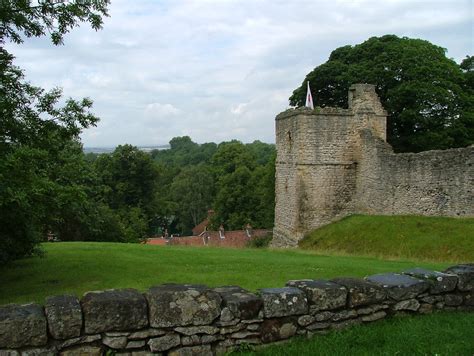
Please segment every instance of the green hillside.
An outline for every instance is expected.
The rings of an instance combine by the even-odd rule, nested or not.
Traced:
[[[345,255],[371,256],[381,258],[399,258],[434,261],[474,262],[474,218],[425,217],[417,216],[369,216],[355,215],[343,219],[335,223],[327,225],[308,234],[299,244],[301,249],[316,251],[320,253],[333,253]]]

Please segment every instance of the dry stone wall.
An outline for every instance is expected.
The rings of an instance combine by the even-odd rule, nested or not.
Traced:
[[[442,151],[432,151],[415,154],[395,154],[386,142],[386,115],[373,85],[357,84],[349,89],[349,109],[331,108],[317,108],[313,110],[301,108],[287,110],[276,117],[276,144],[277,152],[275,185],[276,195],[275,218],[273,245],[280,247],[295,246],[304,235],[314,229],[348,215],[356,213],[383,214],[409,214],[463,216],[474,216],[474,147]]]
[[[222,354],[242,345],[260,345],[287,339],[297,335],[310,336],[333,329],[339,329],[383,319],[396,314],[424,314],[439,310],[474,310],[474,264],[452,266],[443,272],[439,272],[416,268],[399,273],[378,274],[361,279],[353,278],[338,278],[331,280],[290,280],[285,287],[261,289],[256,295],[237,286],[210,288],[203,285],[163,285],[151,288],[145,294],[132,289],[109,290],[86,293],[80,300],[74,296],[66,295],[47,298],[44,306],[36,304],[17,305],[13,304],[0,307],[0,355],[102,355],[111,351],[118,355],[211,355]]]

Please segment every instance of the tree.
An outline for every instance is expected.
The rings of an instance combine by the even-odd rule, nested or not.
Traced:
[[[256,140],[250,144],[246,144],[246,146],[250,151],[255,158],[258,165],[267,165],[270,161],[274,160],[275,146],[276,145],[264,143],[258,140]]]
[[[445,50],[426,41],[418,39],[400,38],[392,35],[373,37],[359,45],[340,47],[332,52],[327,62],[317,67],[307,75],[301,86],[295,90],[290,98],[290,105],[304,105],[307,82],[309,80],[315,104],[321,106],[336,106],[345,107],[347,103],[347,92],[350,85],[356,83],[370,83],[375,85],[384,107],[388,112],[388,140],[397,152],[401,152],[462,147],[474,143],[474,103],[472,90],[466,91],[469,70],[462,68],[452,60],[445,57]],[[469,67],[467,60],[465,66]]]
[[[252,172],[244,165],[238,167],[232,172],[221,177],[218,190],[214,204],[215,215],[212,218],[212,225],[215,227],[222,223],[230,230],[242,229],[248,222],[255,226],[255,216],[258,200],[254,192],[254,187],[250,186]]]
[[[272,156],[265,166],[258,166],[252,173],[249,184],[253,189],[253,193],[256,197],[256,206],[252,208],[255,210],[253,223],[256,228],[272,228],[274,224],[275,198],[275,163],[276,153],[274,150]]]
[[[61,90],[57,88],[47,92],[26,82],[22,71],[13,65],[13,57],[1,46],[0,51],[0,178],[1,182],[0,195],[0,264],[31,254],[37,250],[38,243],[48,230],[57,228],[72,215],[80,216],[86,209],[80,202],[85,202],[87,194],[84,183],[87,178],[81,171],[81,164],[77,159],[82,154],[78,136],[82,129],[94,125],[98,119],[89,111],[93,102],[88,98],[77,101],[68,98],[61,107]],[[39,37],[50,31],[53,44],[61,44],[64,34],[81,22],[88,22],[96,29],[100,28],[103,16],[107,15],[106,8],[108,1],[83,2],[79,1],[62,2],[43,1],[34,6],[28,0],[10,1],[0,1],[0,45],[8,39],[19,44],[23,41],[22,37]]]
[[[157,199],[157,181],[159,177],[158,167],[152,159],[150,155],[131,145],[119,145],[111,155],[100,155],[93,163],[94,169],[99,177],[100,185],[104,188],[100,193],[103,203],[114,211],[121,226],[122,235],[121,240],[125,242],[137,242],[145,238],[152,230],[152,222],[158,208]]]
[[[153,210],[152,206],[156,189],[156,181],[158,177],[158,170],[150,155],[131,145],[119,145],[111,155],[102,155],[94,162],[95,168],[106,190],[103,195],[108,205],[114,209],[125,209],[131,207],[141,207],[145,210]]]
[[[0,3],[0,42],[8,38],[17,43],[23,43],[22,35],[28,37],[40,37],[49,33],[52,41],[55,45],[62,44],[64,35],[81,22],[88,22],[93,29],[97,30],[101,28],[103,23],[102,16],[108,16],[107,9],[110,0],[104,0],[84,1],[80,0],[68,1],[56,1],[52,0],[38,1],[37,5],[32,5],[31,0],[2,0]]]
[[[275,151],[274,146],[257,141],[250,144],[245,145],[238,141],[233,141],[220,144],[211,161],[213,165],[217,189],[216,196],[213,206],[215,214],[212,219],[214,229],[222,222],[229,229],[241,229],[248,223],[257,228],[273,226],[274,194]]]
[[[464,73],[466,78],[466,83],[465,81],[466,89],[473,91],[474,91],[474,56],[466,56],[466,58],[461,62],[460,67]]]
[[[159,163],[165,164],[169,167],[182,167],[193,165],[197,165],[203,163],[208,163],[210,159],[217,149],[217,145],[214,143],[210,143],[198,144],[192,141],[189,136],[184,136],[180,137],[174,137],[169,143],[171,148],[167,150],[155,150],[151,153],[154,160]]]
[[[245,145],[239,141],[235,140],[228,142],[224,142],[219,145],[211,160],[211,164],[215,172],[217,181],[227,174],[232,173],[240,166],[244,166],[251,170],[255,169],[255,158]]]
[[[208,166],[201,165],[184,168],[179,175],[175,177],[171,185],[171,193],[172,199],[176,204],[176,214],[179,220],[178,226],[182,234],[187,234],[191,233],[192,228],[201,222],[206,216],[208,211],[211,207],[214,196],[214,179]]]

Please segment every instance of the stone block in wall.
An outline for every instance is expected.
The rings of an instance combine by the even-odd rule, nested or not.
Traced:
[[[465,295],[464,298],[464,304],[467,306],[474,306],[474,291],[471,291],[471,292]]]
[[[366,280],[382,287],[386,292],[388,297],[396,301],[410,299],[414,298],[428,289],[431,286],[425,280],[421,280],[407,275],[394,273],[387,273],[383,274],[379,274],[366,277]]]
[[[316,320],[314,316],[310,315],[302,315],[297,319],[298,325],[303,326],[307,326],[314,322]]]
[[[386,317],[387,313],[385,311],[381,310],[374,313],[362,316],[361,319],[364,322],[371,322],[382,319],[382,318]]]
[[[268,288],[260,290],[261,296],[263,300],[264,310],[264,314],[266,318],[279,317],[286,316],[307,314],[308,308],[307,298],[304,292],[299,289],[291,287],[287,287],[283,288]]]
[[[335,314],[334,312],[324,311],[314,314],[314,316],[315,320],[319,322],[324,321],[328,321],[326,320],[332,319],[332,318]]]
[[[151,337],[161,336],[167,333],[163,330],[150,328],[148,329],[142,330],[131,333],[127,336],[129,340],[134,340],[145,339]]]
[[[149,318],[151,327],[173,327],[191,325],[202,325],[211,324],[220,314],[221,297],[218,293],[203,285],[182,285],[168,284],[151,288],[146,294],[149,307]]]
[[[432,304],[424,303],[420,303],[420,306],[418,310],[418,313],[423,314],[431,314],[433,311],[433,306]]]
[[[463,298],[461,295],[453,294],[447,294],[445,295],[444,296],[444,302],[446,306],[460,306],[463,302]]]
[[[360,325],[362,322],[362,321],[359,317],[358,319],[351,319],[343,321],[336,323],[331,324],[331,328],[337,330],[342,330],[356,325]]]
[[[179,333],[188,336],[198,334],[204,334],[213,335],[219,333],[219,328],[212,326],[208,325],[204,325],[202,326],[181,327],[176,327],[174,330]]]
[[[82,345],[70,349],[68,350],[64,350],[60,352],[60,356],[101,356],[102,354],[102,348],[98,346],[88,345]]]
[[[333,314],[331,318],[332,321],[337,322],[349,319],[352,319],[357,318],[358,314],[356,310],[350,309],[348,310],[343,310]]]
[[[91,343],[96,341],[101,340],[101,334],[97,334],[93,335],[84,335],[79,337],[68,339],[56,344],[57,348],[60,350],[73,346],[80,344],[82,344]]]
[[[47,324],[43,309],[40,305],[32,303],[23,305],[12,304],[0,307],[0,348],[18,348],[26,346],[44,346],[47,342]]]
[[[184,347],[177,349],[173,350],[168,353],[168,356],[212,356],[213,354],[212,350],[210,345],[202,345],[198,346]]]
[[[416,278],[425,280],[426,282],[430,284],[429,292],[432,294],[437,294],[447,292],[454,290],[458,282],[458,277],[453,274],[444,273],[436,271],[433,271],[421,268],[412,268],[402,273]]]
[[[223,287],[215,288],[214,291],[218,292],[222,299],[224,308],[227,308],[233,318],[248,320],[257,318],[260,311],[263,305],[263,301],[260,297],[239,287],[231,286],[229,287]]]
[[[111,290],[91,292],[87,292],[81,300],[81,304],[83,312],[85,329],[85,333],[90,334],[98,333],[108,331],[133,330],[137,330],[148,326],[147,308],[147,304],[143,295],[134,289],[118,289],[116,290]]]
[[[180,337],[178,334],[172,333],[160,337],[149,339],[148,344],[152,352],[163,352],[180,345]]]
[[[385,290],[376,284],[364,280],[353,278],[336,278],[331,281],[343,286],[347,289],[348,293],[348,305],[350,308],[372,304],[375,304],[385,300],[386,296]]]
[[[114,349],[123,349],[127,345],[127,341],[128,341],[126,336],[115,336],[117,337],[109,336],[105,335],[102,339],[102,343],[108,347]]]
[[[261,338],[264,343],[287,339],[296,334],[297,330],[297,326],[296,321],[292,318],[280,318],[276,319],[267,319],[262,323],[261,330]]]
[[[462,264],[450,267],[443,272],[457,275],[459,280],[457,287],[460,291],[469,291],[474,290],[474,264]]]
[[[244,331],[240,331],[230,334],[230,337],[234,339],[243,339],[259,337],[260,335],[260,333],[256,331],[242,330]]]
[[[329,281],[323,280],[293,280],[287,282],[286,286],[297,288],[303,290],[307,296],[308,302],[312,311],[329,310],[345,307],[347,298],[347,291],[345,287]]]
[[[81,307],[77,297],[70,295],[63,295],[59,296],[48,297],[45,302],[45,312],[48,324],[48,328],[49,332],[53,338],[62,340],[81,336],[80,335],[83,321]]]
[[[1,350],[0,348],[0,356],[20,356],[20,353],[18,351],[11,349],[7,349]]]
[[[162,356],[162,354],[160,353],[151,353],[150,351],[140,350],[128,350],[130,351],[116,352],[115,352],[114,356],[148,356],[155,355]]]
[[[420,300],[425,303],[432,304],[443,301],[444,299],[442,295],[426,295],[428,296],[419,297]]]
[[[21,352],[21,356],[50,356],[57,355],[58,353],[57,349],[53,346],[47,346],[45,347],[22,349]],[[1,356],[1,352],[0,351],[0,356]]]
[[[321,331],[327,329],[328,329],[331,327],[331,323],[329,322],[316,322],[312,324],[311,324],[306,327],[307,330],[312,331]]]
[[[201,337],[198,335],[191,335],[189,336],[181,336],[181,345],[186,346],[190,346],[197,345],[201,343]]]
[[[360,308],[356,310],[357,314],[360,315],[366,315],[377,312],[378,311],[389,308],[389,306],[388,305],[380,304],[374,304],[376,305],[372,305],[365,307]]]
[[[136,349],[145,347],[146,343],[146,341],[144,340],[134,340],[132,341],[128,341],[125,347],[127,349]]]
[[[420,304],[418,300],[414,299],[411,299],[407,300],[403,300],[396,303],[392,308],[396,311],[416,311],[420,308]]]

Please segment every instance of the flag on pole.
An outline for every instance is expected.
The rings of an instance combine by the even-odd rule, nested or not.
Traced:
[[[314,109],[313,101],[310,89],[309,80],[307,83],[307,90],[306,101],[305,106],[309,108]]]

